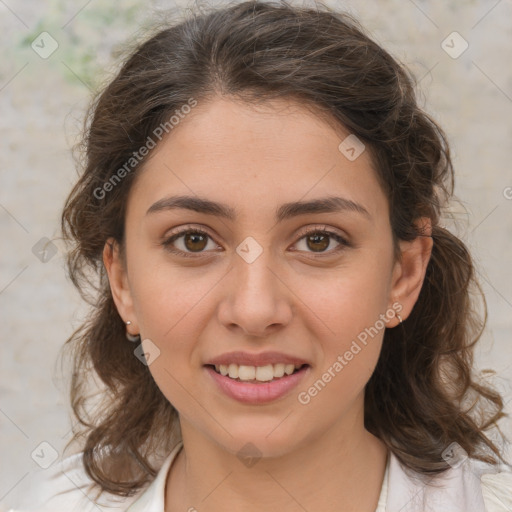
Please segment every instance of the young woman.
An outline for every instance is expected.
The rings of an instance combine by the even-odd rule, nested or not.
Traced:
[[[294,7],[288,4],[251,1],[196,15],[162,30],[139,47],[93,104],[85,137],[86,165],[63,211],[63,233],[74,245],[69,254],[70,275],[84,297],[93,283],[94,307],[86,323],[67,341],[75,358],[71,401],[82,428],[75,432],[83,448],[42,473],[41,482],[27,493],[28,510],[222,511],[228,510],[293,512],[512,511],[512,475],[497,437],[489,431],[504,414],[502,396],[479,381],[472,364],[473,349],[485,324],[473,302],[478,286],[471,257],[464,243],[442,226],[441,213],[453,193],[454,175],[448,145],[442,129],[417,106],[411,76],[350,17],[321,6],[316,9]]]

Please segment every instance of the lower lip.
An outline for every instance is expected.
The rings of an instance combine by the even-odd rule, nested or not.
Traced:
[[[252,404],[258,404],[267,403],[279,399],[291,391],[305,376],[310,370],[310,366],[304,366],[298,371],[290,375],[282,377],[273,381],[258,383],[254,383],[237,381],[216,372],[214,368],[206,366],[206,370],[224,393],[230,397],[243,403]]]

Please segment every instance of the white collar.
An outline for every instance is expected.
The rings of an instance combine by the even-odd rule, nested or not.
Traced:
[[[428,477],[424,475],[421,479],[419,474],[403,467],[392,452],[389,467],[389,487],[387,496],[385,512],[437,512],[441,510],[445,512],[486,512],[484,501],[481,489],[481,476],[485,473],[495,473],[499,470],[494,466],[469,458],[458,467],[452,467],[440,475]]]
[[[481,474],[486,473],[495,473],[499,470],[492,466],[469,458],[461,465],[456,468],[451,468],[435,478],[435,484],[429,485],[433,477],[423,477],[403,467],[394,454],[390,452],[379,500],[379,508],[385,502],[385,512],[437,512],[441,510],[445,512],[486,512],[481,487]],[[175,447],[164,462],[155,479],[139,497],[127,508],[125,512],[163,512],[165,503],[165,493],[167,477],[172,463],[183,446],[182,440]]]
[[[135,500],[126,510],[126,512],[163,512],[165,503],[165,493],[167,477],[172,463],[176,456],[183,446],[183,442],[180,441],[165,460],[156,477],[149,486],[138,499]]]

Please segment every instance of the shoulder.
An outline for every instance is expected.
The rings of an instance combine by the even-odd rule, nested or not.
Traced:
[[[6,512],[47,512],[98,511],[98,505],[103,512],[118,511],[125,510],[136,497],[125,498],[105,493],[99,494],[99,489],[86,473],[82,461],[82,452],[67,457],[47,468],[28,475],[20,484],[15,495]]]
[[[512,471],[510,468],[506,470],[493,473],[481,474],[481,485],[482,493],[487,511],[490,512],[508,512],[512,511]]]
[[[455,464],[449,469],[433,477],[415,472],[405,467],[393,455],[390,462],[389,487],[385,511],[390,512],[431,512],[441,510],[445,512],[512,512],[512,467],[504,465],[491,465],[478,460],[467,458],[464,462]]]

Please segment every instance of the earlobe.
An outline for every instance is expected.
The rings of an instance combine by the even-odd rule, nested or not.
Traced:
[[[430,260],[433,244],[431,225],[430,219],[426,218],[421,218],[417,223],[421,234],[411,241],[400,241],[401,260],[396,262],[393,274],[393,279],[391,295],[394,299],[402,305],[402,311],[400,312],[403,322],[408,317],[414,306],[419,296],[425,277],[428,264]]]
[[[111,291],[113,299],[119,314],[125,323],[130,322],[130,330],[138,331],[137,319],[135,317],[132,297],[127,276],[126,266],[120,253],[120,247],[118,242],[114,238],[109,238],[106,242],[103,251],[103,261],[108,277]]]

